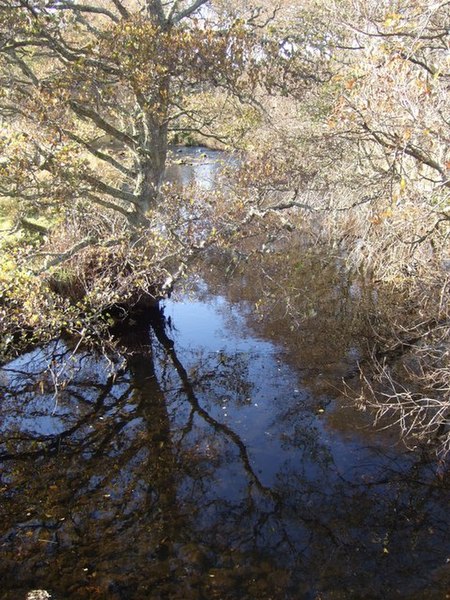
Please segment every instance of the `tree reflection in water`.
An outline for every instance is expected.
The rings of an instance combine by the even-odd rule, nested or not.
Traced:
[[[129,328],[122,339],[126,363],[112,369],[106,358],[80,352],[71,359],[71,349],[61,342],[12,362],[0,373],[3,396],[1,403],[1,575],[4,598],[22,598],[28,589],[45,588],[57,598],[111,598],[230,599],[443,598],[448,580],[448,488],[424,458],[388,444],[385,438],[340,435],[317,410],[317,402],[300,384],[293,368],[283,363],[276,345],[253,336],[222,297],[214,306],[193,302],[190,309],[197,313],[199,327],[220,330],[219,336],[196,347],[189,336],[168,328],[162,317]],[[43,369],[51,356],[55,365],[65,364],[67,377],[56,396]],[[218,339],[227,339],[217,348]]]

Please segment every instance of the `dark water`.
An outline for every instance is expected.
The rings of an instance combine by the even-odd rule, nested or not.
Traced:
[[[347,280],[340,265],[315,253],[299,260],[300,249],[291,248],[240,262],[233,256],[215,256],[199,267],[184,290],[164,305],[164,318],[128,326],[122,339],[123,353],[111,361],[60,342],[22,357],[0,370],[0,493],[0,598],[25,599],[29,590],[44,589],[57,599],[333,599],[448,599],[450,590],[449,483],[426,453],[406,450],[395,429],[377,432],[369,414],[357,411],[335,391],[343,375],[352,370],[364,349],[364,321],[360,302],[371,293]]]

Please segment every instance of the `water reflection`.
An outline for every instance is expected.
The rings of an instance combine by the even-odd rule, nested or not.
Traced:
[[[123,339],[125,364],[82,352],[73,355],[69,346],[59,342],[14,361],[1,371],[1,503],[0,568],[3,599],[24,598],[28,589],[48,589],[55,598],[213,598],[228,599],[444,598],[449,580],[448,483],[436,477],[433,467],[421,454],[408,453],[382,436],[349,435],[332,426],[331,398],[322,412],[282,344],[256,333],[245,307],[218,295],[208,296],[204,286],[202,298],[167,303],[164,319],[129,327]]]
[[[0,491],[0,597],[6,600],[25,598],[30,589],[47,589],[55,599],[121,599],[320,600],[397,598],[420,600],[445,598],[450,584],[449,481],[441,479],[425,454],[406,452],[393,431],[381,433],[370,428],[370,417],[342,404],[334,392],[343,375],[350,374],[364,352],[371,332],[367,321],[373,292],[350,277],[338,259],[305,249],[305,242],[272,229],[272,241],[253,239],[239,250],[212,255],[210,264],[202,264],[186,295],[165,304],[165,318],[131,325],[122,332],[123,355],[108,359],[75,349],[60,341],[16,360],[0,371]],[[178,153],[166,180],[209,190],[219,171],[215,154],[195,149]]]

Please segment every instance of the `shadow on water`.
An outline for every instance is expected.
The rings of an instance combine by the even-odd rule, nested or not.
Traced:
[[[232,256],[217,256],[201,268],[188,290],[121,332],[122,355],[111,358],[73,349],[61,340],[23,356],[0,369],[0,492],[0,598],[20,600],[32,589],[46,589],[54,599],[142,599],[299,600],[382,599],[435,600],[446,598],[450,584],[449,481],[437,475],[434,463],[418,450],[412,453],[399,444],[395,432],[374,432],[367,416],[343,405],[332,390],[363,350],[364,321],[358,317],[361,300],[371,301],[371,293],[344,278],[338,263],[315,256],[299,261],[295,251],[254,255],[241,263]]]

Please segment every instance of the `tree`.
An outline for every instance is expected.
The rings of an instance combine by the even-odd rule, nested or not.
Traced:
[[[80,3],[55,1],[37,2],[3,0],[1,8],[1,66],[3,87],[1,109],[4,126],[10,127],[10,134],[3,136],[2,150],[9,158],[3,162],[2,195],[19,199],[58,203],[88,198],[92,203],[119,212],[133,225],[144,222],[147,210],[155,208],[166,160],[168,133],[185,112],[183,102],[187,92],[212,84],[239,94],[244,57],[242,40],[243,30],[236,26],[226,31],[215,30],[192,18],[207,1],[162,3],[158,0],[128,6],[118,1]]]
[[[346,35],[347,47],[340,55],[343,67],[339,74],[340,95],[329,128],[357,150],[357,170],[367,178],[367,185],[377,185],[379,194],[366,213],[364,236],[357,228],[357,250],[360,263],[372,270],[381,294],[385,297],[395,289],[395,303],[387,310],[379,309],[376,330],[380,338],[379,347],[373,349],[370,364],[361,368],[362,389],[360,397],[365,404],[376,408],[379,416],[394,415],[407,440],[411,433],[415,442],[435,439],[441,457],[448,455],[450,444],[448,430],[450,401],[449,390],[450,363],[447,347],[450,334],[447,296],[450,282],[447,259],[450,228],[449,195],[450,183],[448,65],[450,14],[448,2],[388,0],[381,2],[338,2],[339,20]]]
[[[206,12],[208,0],[162,2],[158,0],[92,0],[85,3],[60,0],[0,0],[0,116],[1,122],[0,209],[9,208],[17,227],[32,228],[34,239],[13,249],[3,244],[4,258],[0,272],[3,323],[15,323],[17,331],[40,322],[47,309],[68,314],[60,299],[49,299],[49,288],[77,302],[84,298],[83,315],[88,304],[101,311],[115,303],[130,304],[157,297],[192,250],[186,227],[172,223],[176,213],[184,210],[178,196],[160,193],[170,134],[187,132],[218,139],[214,121],[216,111],[195,105],[192,98],[212,89],[221,92],[221,109],[232,103],[251,105],[265,60],[250,22]],[[52,226],[49,230],[29,218],[46,218]],[[51,270],[43,283],[33,276]],[[41,301],[33,301],[39,289]],[[36,243],[36,230],[42,239]]]
[[[433,197],[436,204],[443,208],[449,187],[448,124],[448,90],[448,29],[450,22],[450,12],[446,2],[431,3],[427,1],[413,2],[355,3],[350,14],[341,13],[342,24],[353,41],[355,56],[343,74],[344,88],[336,114],[342,128],[359,141],[362,161],[384,171],[393,184],[391,190],[394,201],[405,195],[406,187],[415,188],[417,192]]]
[[[86,2],[67,0],[0,0],[0,117],[1,121],[0,210],[12,212],[14,229],[22,227],[32,231],[30,239],[22,238],[19,245],[2,243],[4,255],[0,270],[0,318],[15,340],[21,331],[47,322],[74,332],[91,328],[84,315],[93,308],[97,316],[113,305],[128,306],[150,302],[160,297],[191,254],[207,242],[215,227],[197,212],[193,220],[180,195],[161,190],[170,136],[191,134],[224,142],[228,125],[219,129],[217,124],[229,110],[241,113],[246,128],[253,124],[254,111],[264,112],[260,95],[280,93],[297,84],[295,53],[285,53],[282,39],[266,27],[275,14],[254,8],[236,13],[214,8],[209,0],[90,0]],[[205,106],[204,98],[213,93],[216,106]],[[212,206],[200,201],[194,208],[205,211]],[[192,220],[200,224],[196,234],[192,236]]]
[[[246,161],[240,177],[258,199],[257,216],[280,214],[286,229],[300,228],[303,241],[308,233],[346,258],[346,265],[369,281],[377,295],[376,306],[366,316],[378,339],[371,348],[370,359],[361,362],[362,388],[360,398],[383,414],[392,413],[406,433],[422,440],[435,437],[441,455],[449,453],[449,355],[444,351],[450,335],[448,304],[449,275],[448,244],[450,230],[449,191],[450,184],[448,62],[450,14],[448,2],[404,1],[366,2],[338,0],[309,14],[292,3],[289,17],[291,40],[303,35],[316,56],[322,52],[331,77],[319,80],[301,104],[288,98],[276,109],[275,126],[265,140],[254,143],[253,159]],[[276,248],[280,235],[271,235]]]

